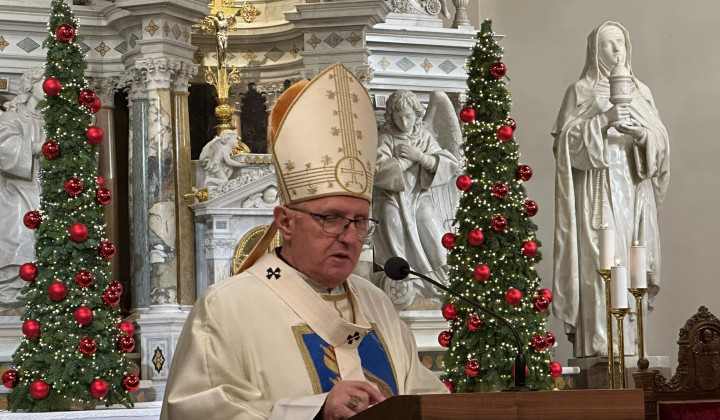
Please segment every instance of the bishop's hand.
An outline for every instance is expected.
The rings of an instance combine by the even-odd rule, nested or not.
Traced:
[[[323,420],[341,420],[346,419],[366,409],[370,406],[385,400],[385,397],[378,391],[366,382],[360,381],[348,381],[339,381],[330,391],[320,413]]]

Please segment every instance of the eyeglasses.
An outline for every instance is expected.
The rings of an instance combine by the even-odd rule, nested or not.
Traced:
[[[321,224],[324,232],[334,235],[342,235],[352,222],[355,226],[357,239],[363,240],[373,234],[380,220],[369,218],[363,218],[353,219],[341,216],[328,215],[287,207],[290,210],[306,214],[321,219]]]

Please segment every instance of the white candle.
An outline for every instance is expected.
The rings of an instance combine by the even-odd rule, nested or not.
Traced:
[[[615,263],[615,231],[611,229],[601,229],[599,232],[600,269],[610,269]]]
[[[630,250],[630,260],[631,282],[631,288],[647,288],[647,273],[646,250],[646,246],[632,246]]]
[[[628,308],[627,289],[627,268],[622,266],[613,266],[611,269],[611,304],[612,308]]]

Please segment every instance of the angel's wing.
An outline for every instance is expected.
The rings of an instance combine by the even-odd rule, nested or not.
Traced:
[[[430,93],[426,114],[424,118],[425,127],[433,136],[441,147],[454,155],[460,163],[460,168],[464,167],[463,150],[462,145],[463,139],[458,117],[450,100],[444,92],[434,91]],[[460,196],[454,181],[431,189],[432,198],[446,231],[452,231],[452,226]]]

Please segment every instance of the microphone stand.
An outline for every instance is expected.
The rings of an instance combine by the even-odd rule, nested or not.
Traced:
[[[502,391],[514,392],[535,391],[535,390],[526,386],[526,372],[525,374],[526,360],[523,351],[521,339],[517,331],[511,323],[502,316],[487,308],[455,292],[438,282],[426,276],[412,270],[408,266],[399,268],[407,278],[407,274],[413,274],[443,290],[455,297],[459,298],[473,307],[482,311],[498,320],[506,326],[513,332],[517,346],[517,354],[515,358],[515,369],[514,386]]]

